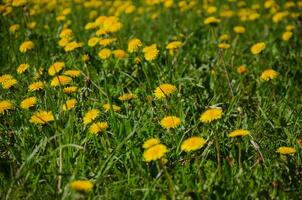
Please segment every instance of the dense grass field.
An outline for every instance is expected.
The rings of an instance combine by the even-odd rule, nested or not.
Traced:
[[[302,31],[302,1],[280,0],[246,0],[135,0],[131,1],[87,0],[3,0],[0,7],[0,199],[14,200],[19,199],[301,199],[302,195]]]

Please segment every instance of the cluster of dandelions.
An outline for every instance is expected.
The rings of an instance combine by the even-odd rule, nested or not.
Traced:
[[[134,15],[136,22],[143,13],[149,13],[148,20],[154,20],[160,17],[161,12],[165,12],[170,9],[175,9],[181,13],[204,13],[203,26],[213,31],[220,29],[224,22],[235,18],[236,24],[227,32],[220,30],[221,34],[215,43],[220,52],[227,53],[235,48],[237,40],[241,41],[250,31],[249,23],[257,23],[265,16],[273,25],[284,26],[281,33],[278,37],[285,43],[289,42],[295,38],[297,30],[293,22],[302,14],[297,13],[293,8],[302,6],[301,2],[286,1],[282,6],[278,2],[269,0],[259,3],[254,3],[250,6],[242,1],[238,2],[238,6],[235,10],[227,5],[221,9],[212,1],[205,1],[201,6],[198,1],[175,1],[171,0],[153,1],[143,1],[141,8],[129,1],[109,1],[105,3],[101,1],[77,1],[77,8],[83,8],[90,10],[83,28],[84,32],[83,37],[77,37],[75,26],[71,16],[75,11],[71,2],[60,3],[56,1],[37,1],[13,0],[1,2],[0,11],[9,21],[8,33],[14,37],[17,44],[18,57],[30,59],[33,53],[39,54],[39,49],[44,48],[38,40],[29,38],[27,33],[34,33],[41,30],[46,31],[50,29],[47,18],[42,26],[38,17],[45,17],[50,12],[54,16],[55,24],[59,27],[56,32],[51,30],[59,48],[67,55],[80,55],[81,61],[87,65],[91,57],[96,57],[104,64],[113,60],[117,63],[123,61],[133,60],[136,64],[146,61],[147,64],[158,61],[160,56],[164,56],[162,45],[154,42],[147,43],[137,36],[133,35],[129,38],[120,39],[118,33],[125,25],[122,20],[123,15]],[[12,91],[16,88],[21,87],[21,79],[35,80],[26,86],[28,95],[17,103],[11,99],[0,99],[0,115],[2,116],[17,109],[25,110],[31,114],[29,121],[36,125],[45,125],[59,119],[59,112],[41,109],[41,100],[38,94],[49,87],[54,91],[62,92],[65,96],[66,101],[57,107],[61,111],[67,113],[77,108],[82,110],[78,104],[80,100],[74,94],[79,93],[80,87],[78,83],[82,79],[83,71],[70,67],[62,60],[58,59],[46,69],[42,68],[36,69],[28,63],[19,63],[15,65],[17,75],[9,74],[0,75],[0,86],[5,91]],[[84,112],[79,120],[90,133],[95,134],[105,132],[109,128],[106,113],[113,112],[122,112],[122,107],[112,103],[104,103],[101,108],[94,106]],[[164,163],[168,161],[169,148],[157,138],[150,138],[144,142],[143,147],[144,151],[143,158],[146,162],[157,161]],[[197,135],[186,138],[181,143],[180,150],[186,152],[192,152],[200,150],[211,138],[205,139]],[[256,59],[260,59],[269,53],[271,43],[262,38],[250,44],[250,54]],[[224,117],[224,111],[218,107],[210,107],[200,115],[199,122],[206,124],[213,123]],[[166,55],[172,57],[176,55],[186,43],[181,38],[186,38],[185,34],[178,34],[182,37],[174,37],[165,44]],[[153,94],[158,101],[168,99],[178,90],[176,86],[168,83],[160,84],[155,90]],[[159,123],[161,127],[171,132],[182,125],[182,120],[179,116],[169,115],[162,118]],[[90,192],[93,187],[93,182],[86,180],[75,180],[69,186],[78,192]],[[278,70],[266,67],[259,75],[261,81],[269,81],[279,76]],[[226,136],[232,138],[250,136],[251,132],[245,129],[235,129]],[[138,95],[130,92],[121,94],[118,98],[122,102],[138,99]],[[296,153],[296,148],[283,146],[276,149],[279,154],[292,154]],[[237,74],[246,74],[251,70],[243,64],[236,68]],[[13,13],[20,11],[24,12],[26,21],[22,21],[22,17],[15,21]],[[163,7],[163,11],[153,10],[159,5]],[[107,11],[106,15],[97,11],[103,8]],[[30,77],[31,71],[35,71],[34,76]],[[85,38],[80,42],[78,38]],[[232,41],[232,37],[237,38]],[[125,41],[125,45],[120,44]]]

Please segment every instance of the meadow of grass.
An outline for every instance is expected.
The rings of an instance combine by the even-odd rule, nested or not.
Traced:
[[[302,1],[258,0],[243,1],[239,0],[135,0],[131,1],[83,0],[3,0],[0,6],[0,199],[301,199],[302,195],[302,112],[302,28]]]

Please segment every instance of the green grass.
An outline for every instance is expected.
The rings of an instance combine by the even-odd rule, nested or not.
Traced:
[[[240,9],[236,2],[218,1],[211,4],[217,6],[218,12],[211,15],[218,17],[224,5],[228,5],[235,15],[229,18],[222,18],[218,26],[204,25],[203,20],[210,15],[203,8],[203,1],[196,1],[196,5],[181,13],[177,0],[172,8],[164,8],[162,4],[148,6],[142,1],[133,1],[137,9],[131,14],[122,13],[119,18],[124,25],[119,32],[108,34],[118,40],[107,48],[127,50],[127,42],[136,36],[146,46],[156,43],[159,50],[159,56],[152,62],[145,61],[143,51],[127,55],[126,59],[118,60],[113,57],[103,61],[97,56],[101,46],[89,47],[86,42],[94,35],[95,30],[84,30],[85,24],[94,20],[89,18],[89,11],[96,10],[101,15],[112,16],[110,4],[97,8],[84,8],[83,3],[71,2],[64,7],[59,3],[51,10],[45,10],[43,5],[37,15],[29,16],[24,7],[14,7],[12,13],[0,16],[0,75],[11,74],[19,82],[7,91],[0,86],[0,100],[10,100],[14,105],[14,109],[0,115],[0,199],[174,199],[261,199],[300,199],[302,194],[302,177],[301,148],[296,141],[301,138],[302,109],[301,88],[302,66],[301,16],[294,18],[289,15],[278,23],[274,23],[269,9],[263,8],[263,1],[248,1],[245,7],[249,8],[258,2],[260,18],[254,21],[241,21],[237,14]],[[52,78],[46,71],[56,61],[64,61],[66,65],[63,70],[72,69],[80,70],[82,75],[73,79],[73,85],[80,89],[77,93],[67,95],[62,92],[63,86],[54,88],[49,85]],[[73,10],[66,18],[72,21],[69,27],[74,33],[74,40],[85,43],[83,47],[67,53],[58,45],[59,35],[65,23],[56,21],[59,11],[69,6]],[[159,138],[170,150],[166,155],[167,163],[162,167],[158,161],[144,162],[142,144],[151,137]],[[108,121],[109,127],[106,132],[94,135],[89,132],[82,119],[85,113],[93,107],[102,111],[98,121]],[[203,149],[190,153],[182,152],[180,148],[182,141],[196,135],[208,140]],[[221,119],[208,124],[199,121],[200,114],[213,105],[222,107],[224,114]],[[30,117],[39,109],[53,112],[55,120],[45,125],[36,125],[29,122]],[[177,87],[177,92],[162,100],[157,100],[152,93],[162,83],[171,83]],[[94,185],[93,191],[85,194],[78,193],[70,188],[70,182],[79,179],[91,180]],[[166,130],[160,126],[160,119],[173,114],[183,121],[176,129]],[[34,75],[41,66],[45,71],[38,80],[46,81],[43,91],[28,92],[27,87],[34,82]],[[175,37],[184,44],[174,56],[169,55],[166,46]],[[19,107],[20,102],[29,96],[37,96],[38,104],[28,110],[24,110]],[[260,80],[261,72],[271,67],[278,72],[277,78],[266,82]],[[241,128],[249,130],[252,135],[241,138],[228,139],[227,134]],[[229,34],[231,49],[223,50],[217,48],[221,34]],[[258,42],[266,42],[266,48],[260,55],[252,55],[249,47]],[[68,98],[75,98],[78,102],[74,109],[64,112],[60,108]],[[34,41],[35,48],[23,54],[19,50],[19,45],[26,40]],[[279,11],[287,11],[292,14],[301,12],[301,5],[285,9],[285,1],[279,1]],[[287,25],[294,25],[293,36],[289,41],[283,41],[281,37]],[[294,147],[297,152],[293,155],[281,155],[275,151],[282,146]],[[121,112],[104,112],[102,106],[106,103],[112,103],[121,107]],[[118,96],[131,91],[139,97],[128,102],[119,101]],[[23,74],[17,74],[16,69],[21,63],[28,63],[31,67]],[[232,28],[238,25],[244,26],[247,31],[242,35],[237,35]],[[236,67],[245,64],[249,71],[245,74],[237,74]],[[20,30],[13,34],[8,31],[11,24],[20,24]],[[33,30],[27,28],[26,24],[34,20],[37,24]],[[85,64],[80,57],[87,53],[91,59]],[[241,167],[239,163],[239,145],[241,150]],[[152,103],[146,100],[150,94],[153,98]],[[140,57],[141,63],[135,63],[135,57]],[[159,14],[155,20],[150,17],[155,13]],[[220,160],[220,168],[217,159],[217,153]],[[142,14],[138,9],[146,9]],[[50,29],[43,28],[46,23]]]

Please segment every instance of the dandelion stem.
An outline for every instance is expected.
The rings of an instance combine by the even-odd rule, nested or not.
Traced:
[[[239,141],[238,146],[238,159],[239,167],[242,168],[241,155],[241,146]]]
[[[218,168],[218,173],[220,177],[221,174],[221,165],[220,152],[219,143],[217,137],[215,137],[215,145],[217,158]]]
[[[175,197],[175,195],[174,184],[172,179],[167,170],[162,160],[159,161],[159,162],[162,169],[163,169],[165,177],[167,180],[169,188],[170,198],[173,200],[177,199]]]

